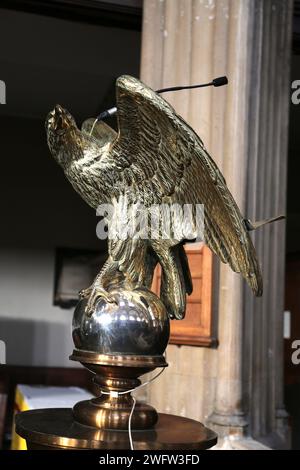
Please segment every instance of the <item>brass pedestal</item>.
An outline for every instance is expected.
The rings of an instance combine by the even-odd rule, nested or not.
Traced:
[[[128,421],[133,405],[133,400],[130,391],[136,389],[141,383],[139,377],[146,373],[153,371],[156,367],[168,367],[164,356],[140,356],[134,355],[122,356],[118,356],[99,354],[92,352],[79,350],[75,349],[70,357],[71,360],[79,361],[89,370],[94,373],[93,382],[98,385],[101,393],[97,398],[80,402],[75,405],[73,409],[73,415],[75,420],[79,423],[101,429],[120,430],[124,430],[128,429]],[[137,401],[133,413],[131,423],[131,428],[136,430],[152,428],[156,423],[158,419],[158,415],[155,409],[151,406]]]
[[[28,450],[47,449],[57,450],[94,449],[130,449],[128,426],[129,418],[133,405],[133,400],[130,391],[135,389],[140,383],[139,377],[157,368],[167,366],[164,356],[142,356],[134,355],[122,356],[104,355],[75,349],[70,359],[80,362],[94,374],[93,380],[95,384],[99,386],[99,397],[77,403],[73,409],[46,409],[27,411],[16,415],[16,432],[27,441]],[[131,424],[133,445],[135,450],[182,449],[207,449],[216,444],[217,440],[216,434],[197,421],[167,414],[158,414],[153,407],[137,401],[132,415]]]
[[[140,356],[136,355],[120,356],[107,355],[75,349],[70,359],[80,362],[94,374],[93,381],[99,388],[100,397],[76,403],[73,409],[65,408],[58,408],[26,411],[16,416],[16,432],[27,441],[28,450],[43,449],[61,450],[76,449],[130,449],[128,423],[133,404],[131,393],[140,383],[139,377],[157,368],[167,366],[164,356]],[[215,433],[198,422],[190,419],[164,414],[158,414],[152,406],[137,401],[131,418],[132,439],[135,450],[176,449],[207,449],[217,443],[217,437]]]
[[[25,439],[29,450],[97,450],[130,449],[128,431],[106,430],[93,428],[79,423],[74,420],[72,409],[46,409],[27,411],[21,413],[16,416],[16,432]],[[215,445],[217,441],[216,434],[197,421],[173,415],[159,414],[157,423],[152,429],[132,431],[134,450],[202,450],[207,449]]]

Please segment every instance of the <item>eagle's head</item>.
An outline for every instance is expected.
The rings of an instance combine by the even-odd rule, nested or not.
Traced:
[[[81,134],[72,115],[65,109],[58,105],[57,104],[53,110],[47,116],[45,125],[46,127],[48,146],[53,156],[63,168],[66,168],[72,161],[77,160],[82,157],[83,150]]]

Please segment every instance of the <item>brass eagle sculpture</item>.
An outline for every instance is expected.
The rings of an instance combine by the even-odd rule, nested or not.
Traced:
[[[79,131],[73,117],[58,104],[48,116],[46,122],[48,144],[53,157],[60,164],[73,187],[94,210],[102,203],[113,203],[125,196],[131,204],[139,201],[147,208],[154,204],[204,204],[204,238],[209,247],[224,263],[228,263],[234,272],[241,273],[248,283],[256,296],[261,296],[263,288],[262,277],[256,254],[248,232],[256,226],[243,217],[219,169],[206,150],[202,141],[189,125],[179,116],[166,100],[136,78],[124,75],[116,80],[116,92],[118,133],[101,121],[96,124],[91,136],[91,130],[94,120],[87,120]],[[121,285],[131,288],[143,287],[150,288],[155,267],[158,262],[162,269],[160,296],[167,309],[170,318],[183,319],[186,306],[186,295],[192,293],[192,283],[187,258],[183,247],[184,239],[142,239],[108,240],[109,257],[92,286],[81,293],[82,297],[88,297],[88,309],[91,313],[99,296],[104,296],[108,301],[112,301],[109,292],[112,286]]]

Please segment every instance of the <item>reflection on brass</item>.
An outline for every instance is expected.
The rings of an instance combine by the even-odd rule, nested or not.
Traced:
[[[130,355],[126,356],[108,355],[95,353],[91,351],[76,350],[75,349],[69,359],[77,361],[88,363],[88,369],[94,372],[93,364],[106,366],[107,365],[113,366],[130,367],[148,368],[165,367],[167,366],[164,356],[142,356]]]
[[[87,120],[79,131],[72,116],[58,104],[49,115],[46,122],[49,147],[53,156],[61,166],[73,187],[91,207],[96,208],[101,204],[108,203],[116,206],[123,198],[129,205],[139,202],[150,212],[151,206],[165,204],[204,204],[204,239],[211,249],[224,263],[228,263],[234,271],[241,273],[258,297],[262,292],[262,279],[255,251],[248,233],[248,227],[235,202],[218,167],[208,154],[203,143],[193,130],[174,110],[167,101],[137,79],[129,76],[122,76],[117,79],[116,86],[117,115],[119,132],[117,133],[103,122],[98,122],[90,136],[93,120]],[[102,297],[108,302],[115,302],[114,296],[109,292],[116,286],[131,290],[142,287],[150,288],[155,266],[160,262],[162,270],[161,298],[170,317],[180,319],[184,317],[186,304],[186,295],[192,292],[192,284],[188,264],[182,245],[183,239],[174,236],[167,238],[149,239],[135,238],[109,240],[109,257],[102,270],[96,278],[92,287],[82,292],[82,296],[88,298],[87,311],[93,313],[96,301]],[[194,212],[192,224],[193,233],[197,234],[197,226]],[[177,227],[173,226],[172,234],[177,233]]]
[[[153,292],[144,289],[140,290],[128,291],[121,288],[112,292],[116,302],[112,303],[100,298],[93,311],[93,315],[88,315],[86,311],[87,299],[80,299],[74,312],[72,334],[75,347],[79,349],[113,355],[125,355],[150,356],[164,354],[169,338],[169,319],[163,303]]]
[[[71,409],[59,409],[44,409],[27,411],[16,415],[16,430],[19,435],[26,439],[28,450],[63,450],[86,449],[130,449],[128,431],[100,430],[74,422]],[[217,441],[216,434],[197,421],[177,416],[162,414],[158,414],[158,421],[153,429],[133,431],[132,436],[135,450],[157,450],[161,449],[170,450],[202,450],[207,449],[215,445]]]
[[[110,392],[125,392],[129,390],[133,390],[141,384],[139,377],[148,372],[152,371],[157,367],[166,367],[167,365],[163,356],[139,356],[135,355],[121,356],[113,356],[75,349],[70,359],[79,361],[94,374],[93,381],[99,388],[102,392],[98,398],[83,401],[76,404],[73,409],[73,415],[75,420],[80,423],[102,429],[113,429],[124,430],[128,429],[128,420],[133,404],[131,393],[119,394],[113,397]],[[158,417],[156,410],[151,406],[144,403],[137,402],[133,412],[131,425],[132,429],[147,429],[151,428],[156,424]]]

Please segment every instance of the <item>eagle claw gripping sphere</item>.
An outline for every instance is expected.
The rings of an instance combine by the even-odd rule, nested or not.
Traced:
[[[116,302],[109,302],[105,299],[100,297],[94,308],[92,315],[86,313],[86,299],[80,300],[75,310],[73,320],[73,340],[77,349],[109,355],[153,355],[151,356],[163,354],[169,340],[169,319],[164,305],[156,295],[147,289],[128,290],[124,289],[117,289],[109,293]]]

